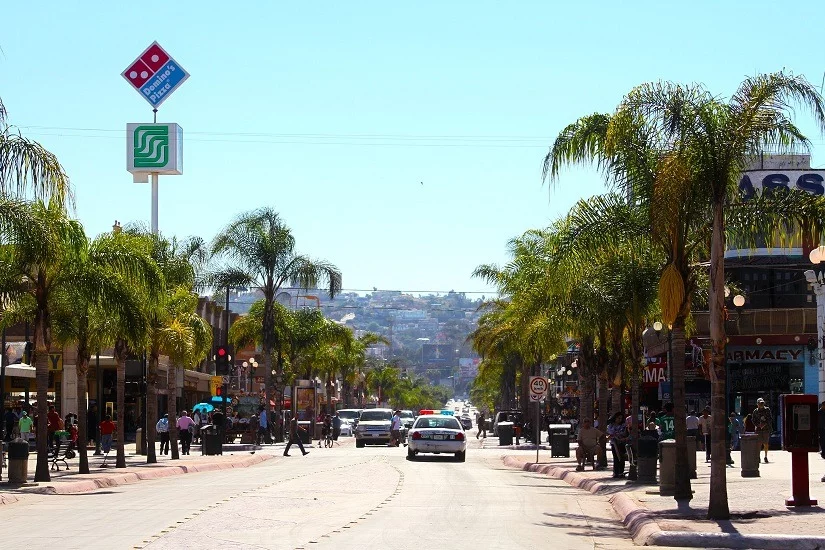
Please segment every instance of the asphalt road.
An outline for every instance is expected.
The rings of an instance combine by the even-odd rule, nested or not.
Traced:
[[[62,549],[87,547],[173,549],[230,547],[236,549],[286,548],[381,548],[530,549],[551,545],[556,548],[629,548],[633,545],[623,527],[615,520],[607,500],[572,488],[567,483],[503,467],[500,450],[470,448],[465,463],[457,463],[446,457],[423,457],[414,462],[407,461],[404,448],[343,446],[332,449],[315,449],[305,458],[296,449],[289,458],[278,457],[251,468],[184,475],[80,495],[63,496],[49,495],[32,497],[20,503],[0,507],[0,537],[6,547]]]

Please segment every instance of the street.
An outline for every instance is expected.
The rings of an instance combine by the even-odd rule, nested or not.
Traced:
[[[315,448],[304,458],[296,449],[289,458],[280,456],[282,448],[278,446],[257,451],[278,453],[278,457],[253,467],[198,474],[182,475],[78,495],[36,495],[16,504],[0,506],[0,522],[4,542],[11,547],[32,547],[35,532],[37,548],[136,548],[180,549],[226,545],[241,549],[264,548],[535,548],[550,543],[559,548],[626,548],[634,545],[604,498],[571,488],[566,482],[503,467],[498,449],[481,449],[472,431],[466,464],[453,462],[452,457],[424,456],[410,463],[403,448],[371,447],[356,450],[351,439],[332,449]]]

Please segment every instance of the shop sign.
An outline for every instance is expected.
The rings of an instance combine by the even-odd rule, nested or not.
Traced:
[[[48,362],[49,371],[54,372],[59,372],[63,370],[63,353],[49,353],[49,364]]]
[[[773,390],[788,391],[790,380],[790,373],[786,365],[777,364],[751,365],[729,365],[728,388],[730,392],[764,391]]]
[[[761,348],[751,348],[735,350],[729,350],[727,354],[728,361],[735,362],[802,362],[804,357],[802,348],[789,348],[763,347]]]

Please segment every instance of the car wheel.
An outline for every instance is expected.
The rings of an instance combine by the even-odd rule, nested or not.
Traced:
[[[363,448],[365,445],[364,441],[360,440],[356,440],[356,447],[359,448]]]
[[[455,457],[456,461],[461,462],[465,462],[466,456],[466,451],[461,451],[463,452],[456,452]]]
[[[407,459],[411,461],[415,460],[416,456],[416,452],[409,448],[408,447]]]

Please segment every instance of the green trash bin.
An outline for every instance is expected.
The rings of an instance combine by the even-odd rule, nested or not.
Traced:
[[[514,424],[511,422],[501,422],[497,425],[497,429],[499,440],[499,446],[508,446],[513,444],[514,428]]]
[[[215,425],[206,425],[201,428],[201,437],[202,455],[222,455],[222,436],[220,431]]]
[[[298,435],[303,445],[311,445],[312,441],[311,432],[311,421],[298,421],[298,425],[304,430],[298,430]]]

